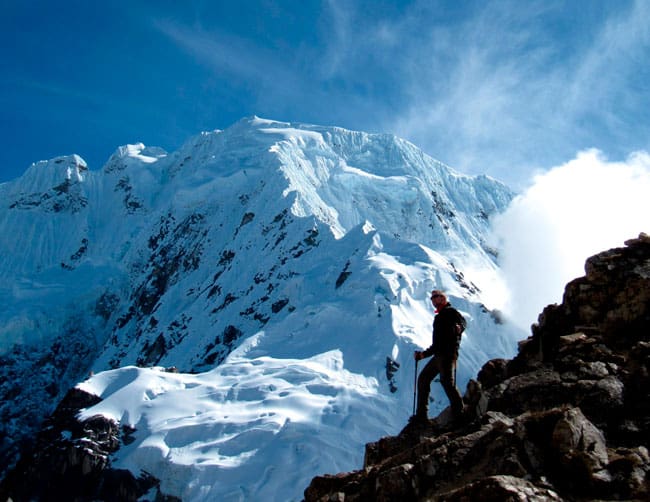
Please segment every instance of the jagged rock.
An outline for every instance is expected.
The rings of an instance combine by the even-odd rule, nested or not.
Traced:
[[[74,387],[67,394],[54,412],[46,421],[30,454],[23,454],[17,465],[0,484],[0,500],[26,501],[103,500],[136,501],[151,489],[159,486],[159,481],[146,473],[137,478],[127,470],[110,468],[110,454],[118,450],[121,445],[121,434],[128,434],[133,431],[121,431],[117,423],[102,416],[96,416],[80,423],[75,417],[81,409],[94,405],[102,399]],[[169,502],[173,499],[158,494]]]
[[[595,498],[613,500],[648,500],[650,496],[650,459],[647,446],[650,427],[650,237],[644,234],[626,242],[626,247],[610,250],[589,258],[585,264],[586,275],[567,284],[562,304],[547,306],[532,329],[532,337],[520,343],[518,355],[512,360],[490,360],[468,385],[465,395],[466,419],[456,422],[448,420],[448,410],[429,422],[408,424],[398,436],[383,438],[366,446],[364,468],[348,473],[315,477],[305,492],[305,501],[405,500],[448,501],[485,500],[586,500]]]
[[[503,475],[490,476],[452,491],[438,495],[434,495],[429,499],[433,502],[464,502],[474,500],[480,500],[486,502],[512,502],[524,500],[529,502],[562,500],[552,489],[537,486],[530,482],[518,477]]]

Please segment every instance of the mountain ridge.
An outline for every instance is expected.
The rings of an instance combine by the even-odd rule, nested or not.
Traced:
[[[410,359],[406,355],[418,344],[429,344],[431,315],[426,304],[427,289],[445,286],[454,302],[471,318],[467,339],[472,349],[462,355],[458,378],[464,382],[489,356],[512,351],[518,330],[496,322],[474,277],[479,272],[493,278],[497,268],[492,250],[486,245],[489,216],[503,210],[514,194],[504,185],[485,177],[469,177],[455,173],[401,139],[334,128],[277,122],[255,118],[243,119],[228,129],[194,135],[176,153],[138,144],[118,148],[101,171],[91,171],[78,156],[61,157],[30,168],[40,179],[0,185],[0,194],[10,202],[0,212],[1,248],[11,259],[4,264],[0,294],[11,307],[2,314],[4,375],[0,388],[8,403],[22,402],[23,407],[3,406],[3,450],[16,452],[12,437],[30,438],[21,418],[28,408],[35,424],[86,374],[131,367],[176,367],[184,376],[242,364],[228,358],[244,343],[255,338],[257,345],[247,356],[273,375],[279,371],[271,360],[306,360],[339,350],[335,372],[347,371],[378,382],[368,413],[376,417],[375,427],[397,427],[407,409]],[[307,368],[315,383],[308,388],[339,396]],[[270,404],[273,391],[255,389],[248,392]],[[322,410],[307,419],[308,439]],[[378,411],[387,398],[400,411]],[[21,390],[16,378],[30,374],[32,381]],[[282,435],[274,421],[262,417],[263,425]],[[313,391],[293,398],[304,406]],[[252,417],[236,427],[257,427]],[[480,337],[479,332],[494,333],[493,341]],[[370,431],[353,436],[357,445]],[[39,171],[50,166],[56,178]],[[295,375],[284,375],[283,381],[294,381]],[[290,419],[294,411],[279,413]]]

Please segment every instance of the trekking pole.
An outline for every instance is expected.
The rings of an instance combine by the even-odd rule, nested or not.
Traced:
[[[415,415],[416,405],[417,382],[418,366],[418,362],[420,361],[416,359],[415,362],[415,369],[414,382],[413,403],[413,411],[412,415]]]

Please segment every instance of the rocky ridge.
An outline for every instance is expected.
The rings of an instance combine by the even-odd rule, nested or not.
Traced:
[[[22,501],[97,500],[134,501],[146,495],[160,502],[174,502],[179,499],[162,494],[159,488],[160,480],[143,471],[137,478],[129,470],[112,468],[110,455],[131,441],[132,429],[98,415],[84,421],[76,419],[79,411],[100,401],[100,399],[75,387],[69,391],[53,413],[45,421],[31,449],[24,451],[18,463],[0,483],[0,500]]]
[[[450,422],[447,409],[427,424],[409,424],[396,437],[386,437],[366,446],[364,467],[356,471],[315,477],[304,493],[305,501],[408,500],[446,501],[485,500],[647,500],[650,496],[650,457],[647,450],[650,427],[650,236],[642,234],[621,247],[597,254],[586,261],[586,275],[567,284],[562,304],[547,306],[532,327],[532,336],[520,343],[518,355],[511,360],[497,359],[484,364],[476,379],[469,382],[465,393],[466,415],[459,423]]]

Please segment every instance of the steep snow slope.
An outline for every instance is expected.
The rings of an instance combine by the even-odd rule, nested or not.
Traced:
[[[103,372],[81,384],[81,388],[105,398],[103,402],[85,411],[83,417],[103,414],[135,428],[134,441],[117,453],[114,466],[129,468],[135,473],[145,470],[162,479],[162,490],[188,500],[297,500],[315,473],[347,471],[362,466],[363,445],[388,432],[397,432],[404,426],[412,410],[413,349],[429,343],[432,313],[423,300],[433,285],[445,287],[452,293],[452,300],[470,318],[470,327],[462,343],[459,379],[462,389],[486,359],[513,352],[514,333],[499,328],[480,305],[464,298],[466,292],[446,260],[432,251],[371,232],[365,235],[359,226],[341,239],[352,253],[367,245],[363,253],[353,254],[347,280],[337,289],[338,270],[326,265],[304,273],[293,312],[281,319],[273,320],[245,341],[213,370],[197,374],[162,372],[162,368],[140,369],[129,367]],[[447,404],[438,385],[434,385],[434,413]]]
[[[27,409],[36,423],[62,392],[92,368],[98,374],[83,385],[107,399],[95,408],[135,427],[135,441],[119,452],[114,462],[138,472],[142,468],[163,479],[163,489],[189,500],[221,496],[297,499],[313,474],[357,468],[362,444],[401,427],[412,409],[413,349],[429,345],[432,315],[427,293],[433,286],[448,289],[453,303],[469,316],[470,324],[463,342],[458,374],[461,388],[487,358],[512,355],[518,333],[494,320],[480,286],[497,271],[490,250],[484,245],[489,216],[505,208],[512,195],[506,187],[490,178],[461,176],[396,137],[250,118],[226,130],[199,134],[173,154],[139,144],[120,148],[101,171],[90,171],[77,155],[33,165],[20,180],[0,186],[1,252],[9,258],[1,264],[0,297],[7,307],[1,316],[3,450],[10,452],[25,425],[19,418]],[[176,366],[181,374],[132,367]]]
[[[352,229],[368,221],[384,234],[453,254],[456,263],[479,262],[484,269],[495,266],[480,245],[487,225],[484,217],[509,200],[507,189],[493,181],[493,194],[478,201],[470,189],[460,196],[458,187],[473,186],[472,179],[448,171],[435,177],[430,171],[443,173],[441,165],[423,156],[411,145],[389,136],[373,136],[334,129],[325,134],[317,128],[301,128],[255,119],[241,122],[226,132],[200,135],[180,150],[182,168],[176,171],[174,189],[159,197],[160,207],[147,237],[147,249],[130,261],[139,267],[138,281],[112,333],[112,347],[105,351],[96,368],[126,364],[164,364],[197,371],[218,362],[227,354],[235,338],[253,333],[287,305],[292,309],[302,294],[293,283],[304,283],[306,271],[330,263],[323,273],[334,279],[343,271],[352,253],[348,249],[332,250],[343,245],[337,240]],[[196,350],[178,355],[168,351],[181,341]],[[465,212],[458,211],[452,199],[464,200]],[[357,159],[367,170],[349,165]]]

